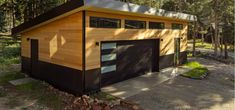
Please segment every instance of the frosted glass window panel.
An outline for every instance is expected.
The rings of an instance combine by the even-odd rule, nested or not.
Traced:
[[[116,54],[109,54],[105,55],[102,55],[102,62],[107,61],[109,61],[116,60],[117,56]]]
[[[105,66],[101,67],[101,72],[102,74],[114,71],[116,71],[116,65],[113,65],[109,66]]]
[[[102,50],[109,49],[116,49],[117,45],[116,43],[102,43],[102,48],[101,46]]]

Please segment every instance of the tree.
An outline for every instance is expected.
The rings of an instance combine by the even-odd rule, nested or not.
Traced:
[[[20,24],[36,17],[46,12],[54,7],[62,4],[70,0],[0,0],[0,32],[10,32],[11,28],[12,28]]]

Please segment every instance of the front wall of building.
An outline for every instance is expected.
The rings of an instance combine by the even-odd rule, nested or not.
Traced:
[[[164,18],[160,19],[146,18],[133,16],[123,15],[113,14],[98,12],[87,11],[86,14],[86,70],[90,70],[100,68],[101,64],[100,63],[100,46],[96,46],[96,42],[106,41],[125,40],[131,40],[152,39],[161,39],[160,44],[160,60],[165,58],[166,59],[173,60],[166,57],[171,57],[174,53],[174,38],[177,37],[181,37],[180,47],[180,51],[182,52],[186,52],[187,44],[187,30],[188,26],[186,21],[178,21],[174,20],[168,21],[170,20],[164,20]],[[116,29],[98,28],[93,28],[89,27],[89,18],[90,16],[99,17],[110,18],[121,19],[122,23],[120,28]],[[125,19],[134,20],[146,21],[147,22],[146,27],[148,27],[148,22],[151,21],[160,22],[164,22],[165,24],[165,29],[125,29],[124,26],[124,21]],[[183,24],[183,29],[181,30],[172,30],[171,23],[178,23]]]
[[[75,94],[83,94],[83,86],[82,63],[82,12],[77,13],[73,14],[54,21],[23,33],[22,34],[22,46],[21,50],[22,62],[22,71],[26,73],[35,78],[41,79],[46,81],[60,89],[68,91]],[[31,39],[35,39],[38,40],[38,60],[35,64],[31,63],[32,59],[31,58]],[[34,65],[35,69],[31,66]]]

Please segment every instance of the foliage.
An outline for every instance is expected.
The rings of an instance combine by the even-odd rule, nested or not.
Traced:
[[[5,64],[4,65],[16,64],[20,63],[19,57],[20,53],[20,46],[19,42],[15,41],[14,41],[10,38],[11,39],[6,38],[2,39],[4,38],[0,39],[0,65],[1,65]]]
[[[54,7],[62,4],[63,3],[67,2],[67,0],[5,0],[0,0],[0,32],[10,32],[11,28],[12,28],[24,22],[34,18],[46,12]]]

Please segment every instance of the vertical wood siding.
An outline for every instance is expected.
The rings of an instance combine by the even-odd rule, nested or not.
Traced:
[[[29,31],[22,34],[22,43],[21,54],[22,56],[30,58],[30,41],[27,41],[27,38],[34,39],[38,39],[39,41],[39,60],[68,67],[76,69],[82,70],[82,14],[83,13],[79,12],[60,19],[44,25]]]
[[[164,20],[164,18],[160,19],[160,18],[156,19],[152,18],[148,18],[132,16],[115,14],[96,12],[88,11],[86,15],[86,70],[94,69],[96,68],[100,68],[100,46],[96,46],[96,42],[104,41],[123,40],[131,40],[152,39],[163,39],[163,41],[160,41],[160,56],[162,56],[174,53],[174,38],[177,37],[182,37],[181,42],[181,52],[186,51],[187,45],[187,30],[188,26],[187,25],[188,23],[184,21],[185,22],[173,20]],[[98,28],[93,28],[89,27],[89,16],[91,16],[121,19],[122,21],[121,28],[116,29]],[[125,29],[124,26],[124,20],[126,19],[147,21],[147,26],[148,28],[148,23],[149,21],[164,22],[165,24],[165,29]],[[184,26],[183,30],[172,30],[171,27],[171,23],[180,23]]]

